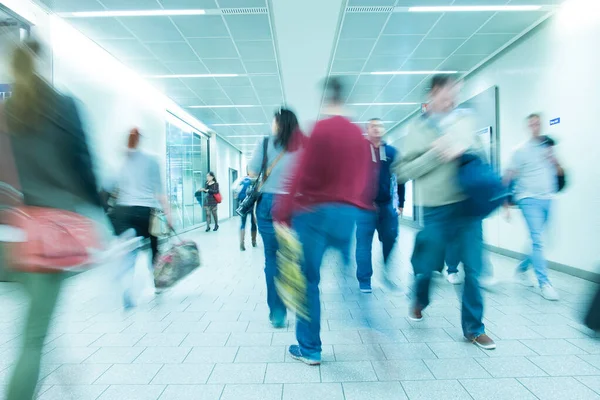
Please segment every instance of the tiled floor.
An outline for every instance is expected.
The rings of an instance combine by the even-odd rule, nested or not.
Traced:
[[[600,341],[580,323],[583,308],[596,288],[594,284],[557,273],[551,275],[563,299],[556,303],[543,300],[536,291],[510,282],[515,261],[493,255],[496,275],[500,281],[492,292],[486,292],[486,323],[489,334],[497,340],[498,350],[485,352],[462,340],[457,294],[460,290],[439,277],[425,321],[417,324],[407,319],[410,272],[409,257],[414,232],[403,228],[395,260],[404,291],[389,293],[376,284],[373,295],[360,294],[351,271],[343,270],[336,255],[328,255],[322,275],[324,365],[311,368],[288,358],[286,346],[294,343],[294,320],[284,330],[275,330],[267,324],[262,248],[238,252],[237,221],[226,223],[218,233],[192,233],[202,249],[204,266],[173,290],[155,298],[149,295],[148,278],[143,259],[138,263],[141,303],[133,312],[122,311],[118,290],[109,278],[110,270],[105,267],[69,280],[45,352],[40,399],[159,400],[189,399],[196,400],[282,400],[485,399],[600,399]],[[21,318],[26,303],[16,284],[0,284],[0,385],[6,385],[18,349]]]

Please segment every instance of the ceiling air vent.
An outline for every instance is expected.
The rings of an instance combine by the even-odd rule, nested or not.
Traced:
[[[352,6],[346,8],[346,12],[349,13],[389,13],[393,11],[395,7],[391,6]]]
[[[251,7],[249,8],[224,8],[220,9],[222,15],[239,15],[262,14],[267,14],[268,11],[266,7]]]

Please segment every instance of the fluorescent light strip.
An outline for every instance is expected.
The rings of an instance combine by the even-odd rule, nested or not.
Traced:
[[[202,109],[221,108],[254,108],[263,107],[260,105],[195,105],[193,106],[189,106],[186,108],[197,109]]]
[[[387,106],[404,105],[408,106],[409,105],[419,105],[422,103],[408,102],[401,102],[395,103],[391,102],[393,103],[349,103],[346,105],[353,106]]]
[[[492,12],[515,11],[535,11],[540,10],[543,6],[529,5],[518,6],[496,5],[490,6],[425,6],[409,7],[408,12]]]
[[[193,78],[215,78],[232,77],[236,77],[241,76],[238,74],[168,74],[164,75],[151,75],[145,76],[145,78],[152,79],[172,79]]]
[[[458,71],[374,71],[376,72],[371,72],[366,74],[373,75],[423,75],[444,74],[457,74],[460,72]]]
[[[254,126],[258,126],[267,125],[267,123],[225,123],[223,124],[212,124],[212,126]]]
[[[58,16],[65,18],[94,18],[117,17],[164,16],[179,16],[202,15],[206,14],[206,11],[202,9],[189,9],[175,10],[156,9],[152,10],[125,10],[103,11],[66,12],[62,13],[58,13]]]

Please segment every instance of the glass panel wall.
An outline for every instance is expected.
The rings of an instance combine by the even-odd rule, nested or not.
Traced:
[[[172,117],[167,124],[167,154],[166,161],[167,191],[173,217],[173,222],[177,230],[187,230],[205,221],[205,217],[200,203],[196,198],[195,193],[203,186],[208,169],[208,142],[207,138],[184,123]]]

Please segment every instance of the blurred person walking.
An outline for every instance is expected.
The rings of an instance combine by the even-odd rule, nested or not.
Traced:
[[[467,197],[458,183],[459,159],[466,151],[484,153],[478,137],[474,119],[469,110],[456,109],[459,84],[449,75],[437,75],[432,78],[429,91],[429,106],[427,112],[417,117],[411,122],[401,144],[404,154],[392,168],[401,182],[414,181],[417,205],[423,208],[423,229],[417,234],[412,260],[415,276],[415,298],[409,312],[409,319],[420,322],[423,318],[422,312],[430,304],[430,287],[433,271],[443,266],[446,248],[451,241],[457,241],[460,250],[459,259],[464,263],[465,279],[462,302],[462,328],[465,338],[481,348],[488,350],[496,347],[495,343],[485,332],[483,321],[483,300],[479,283],[483,260],[482,219],[471,215],[466,204]]]
[[[136,236],[150,240],[151,254],[150,271],[158,259],[158,238],[150,233],[151,220],[154,213],[161,209],[165,214],[169,226],[172,226],[170,211],[164,189],[160,164],[156,157],[140,149],[141,134],[138,128],[132,128],[129,134],[127,142],[127,152],[124,164],[120,171],[118,181],[114,190],[115,195],[115,206],[111,214],[111,218],[116,234],[121,235],[130,229],[134,231]],[[130,292],[131,288],[126,288],[123,299],[125,308],[133,307],[133,302]],[[127,273],[133,273],[137,251],[126,264]]]
[[[282,108],[275,113],[272,125],[272,136],[265,138],[259,142],[248,166],[250,177],[262,179],[260,188],[261,196],[257,203],[256,208],[257,225],[264,244],[265,266],[265,274],[267,290],[267,302],[269,309],[269,319],[274,328],[285,328],[287,310],[275,287],[275,279],[277,272],[277,253],[278,247],[273,220],[273,209],[278,198],[288,193],[288,181],[304,143],[304,135],[300,130],[296,115],[290,110]]]
[[[257,247],[257,231],[258,231],[255,211],[253,210],[240,217],[241,218],[240,243],[240,251],[246,251],[245,242],[247,220],[249,215],[251,222],[251,239],[252,247]],[[251,187],[255,180],[248,175],[236,182],[234,192],[237,196],[238,204],[241,204],[246,197],[249,188]]]
[[[204,207],[207,223],[206,232],[210,232],[211,230],[210,226],[213,219],[215,225],[213,231],[218,231],[219,227],[218,220],[218,205],[220,202],[217,198],[220,194],[219,185],[213,172],[210,172],[207,174],[205,187],[200,189],[197,191],[205,193],[204,202]]]
[[[366,211],[361,213],[358,219],[356,236],[357,242],[356,253],[357,271],[356,275],[359,283],[359,288],[362,293],[372,293],[371,281],[373,273],[372,256],[373,237],[376,230],[383,248],[384,268],[384,279],[388,286],[396,287],[391,281],[388,262],[398,236],[398,212],[399,206],[397,198],[404,188],[397,185],[395,177],[390,169],[392,164],[398,156],[397,150],[383,141],[385,130],[383,122],[378,118],[374,118],[369,121],[367,129],[367,137],[369,141],[373,170],[372,178],[374,187],[375,196],[373,200],[374,211]]]
[[[321,324],[321,309],[319,288],[321,264],[326,250],[330,248],[339,249],[346,259],[359,213],[365,210],[373,211],[373,168],[369,143],[364,139],[361,129],[347,118],[343,109],[345,102],[343,82],[336,78],[331,78],[326,82],[325,93],[326,106],[321,112],[328,117],[317,123],[308,139],[306,147],[293,175],[289,192],[277,207],[277,220],[292,225],[303,247],[302,270],[306,279],[307,318],[297,314],[296,331],[297,345],[293,345],[288,349],[291,357],[310,365],[321,364],[322,345],[320,336]]]
[[[542,296],[546,299],[552,301],[559,301],[559,295],[552,285],[548,276],[548,265],[543,253],[543,237],[550,215],[553,199],[559,190],[559,177],[564,177],[564,171],[557,159],[554,152],[554,141],[541,133],[541,116],[537,114],[532,114],[527,117],[527,123],[531,137],[513,153],[508,170],[505,175],[505,181],[514,185],[514,198],[522,213],[529,230],[532,243],[532,253],[517,267],[516,274],[517,280],[527,286],[534,286],[527,275],[528,268],[532,265],[536,275]]]
[[[108,238],[108,229],[87,140],[75,101],[52,88],[37,72],[35,67],[41,46],[36,42],[27,42],[16,48],[12,56],[11,67],[14,80],[12,96],[6,103],[4,109],[6,128],[11,145],[1,151],[12,153],[16,167],[16,172],[23,196],[23,205],[76,213],[98,223],[98,235]],[[24,345],[6,389],[6,400],[32,400],[35,396],[35,391],[39,377],[41,357],[44,343],[66,273],[50,273],[17,272],[15,278],[21,282],[29,298],[29,304],[22,339]],[[106,235],[102,235],[102,225],[104,225]]]

